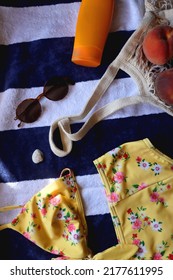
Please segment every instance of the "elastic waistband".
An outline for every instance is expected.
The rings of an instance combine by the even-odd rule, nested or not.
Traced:
[[[144,143],[146,144],[149,149],[152,149],[152,152],[156,154],[158,156],[163,160],[166,162],[167,162],[173,165],[173,159],[163,153],[158,149],[154,146],[148,138],[144,138],[146,139],[143,139]]]

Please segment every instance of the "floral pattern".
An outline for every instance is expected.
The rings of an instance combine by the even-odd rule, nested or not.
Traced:
[[[107,198],[109,203],[117,203],[120,199],[120,191],[121,193],[123,183],[125,183],[127,179],[127,177],[124,172],[121,171],[121,166],[122,168],[121,162],[124,162],[131,158],[130,157],[129,153],[123,150],[121,146],[118,147],[118,148],[111,150],[111,151],[107,153],[110,154],[112,158],[112,161],[110,162],[112,173],[111,172],[112,176],[110,178],[109,176],[110,187],[110,191],[106,193]],[[98,162],[96,165],[96,166],[98,170],[103,172],[106,171],[107,167],[107,165],[103,162]],[[116,164],[117,160],[119,160],[118,164]]]
[[[40,198],[38,201],[37,203],[36,201],[36,206],[37,204],[38,208],[40,211],[43,217],[46,217],[47,212],[45,200],[44,198]]]
[[[64,221],[64,230],[62,236],[62,237],[66,239],[66,240],[71,242],[71,245],[75,245],[79,243],[81,238],[80,228],[76,228],[76,227],[73,221],[74,221],[78,219],[77,215],[74,214],[70,212],[70,211],[65,208],[59,208],[58,213],[57,211],[56,219],[62,221]]]
[[[113,157],[116,162],[117,159],[126,160],[130,158],[130,157],[129,153],[123,150],[122,146],[120,146],[116,148],[111,150],[111,151],[108,152],[108,154],[109,154]]]
[[[14,218],[11,223],[14,227],[15,226],[19,223],[19,218],[17,217],[18,218]]]
[[[113,225],[116,227],[120,226],[121,225],[119,220],[118,216],[112,216]]]
[[[131,195],[139,191],[144,189],[145,188],[149,186],[145,183],[143,182],[139,184],[137,184],[137,183],[132,185],[132,187],[128,189],[127,187],[126,192],[128,195]]]
[[[55,207],[56,209],[61,202],[63,200],[61,199],[61,195],[57,195],[55,196],[50,198],[49,203]]]
[[[156,246],[156,252],[154,254],[152,259],[155,260],[162,260],[164,255],[165,255],[167,248],[169,248],[168,242],[164,241],[161,242],[161,243]]]
[[[144,158],[142,159],[139,155],[136,159],[137,164],[141,169],[146,170],[151,169],[149,170],[153,171],[155,176],[160,174],[162,170],[162,166],[156,162],[152,163],[148,161],[147,162]]]
[[[66,186],[70,188],[71,197],[70,195],[70,197],[74,199],[76,194],[77,188],[76,184],[76,180],[74,178],[71,174],[69,174],[67,175],[63,177],[62,176],[62,181],[64,182]]]
[[[67,230],[64,230],[64,232],[62,236],[66,239],[66,240],[71,242],[71,245],[75,245],[79,243],[81,238],[81,235],[79,227],[77,230],[76,227],[75,228],[74,224],[70,224],[67,226]]]
[[[158,221],[155,220],[157,219],[152,219],[148,216],[147,216],[146,212],[147,208],[141,207],[137,207],[137,209],[138,211],[134,213],[130,207],[127,211],[128,215],[128,220],[130,221],[133,230],[137,230],[139,232],[149,226],[153,231],[161,232],[162,230],[162,226],[161,228],[162,222]]]
[[[96,160],[94,162],[99,173],[104,187],[110,210],[114,227],[116,231],[117,237],[120,243],[126,242],[130,243],[130,234],[132,234],[131,242],[139,247],[136,253],[132,258],[137,259],[152,259],[156,260],[163,259],[173,259],[173,234],[166,238],[165,237],[169,229],[173,233],[173,226],[168,224],[164,217],[171,215],[170,203],[172,195],[172,177],[173,163],[168,160],[164,155],[160,153],[150,144],[148,140],[126,143],[110,151]],[[154,240],[151,246],[150,240]],[[122,219],[122,225],[120,222]],[[122,237],[124,234],[124,240]]]
[[[143,260],[147,259],[145,258],[147,251],[147,249],[144,241],[139,239],[137,234],[133,234],[132,237],[132,244],[136,245],[137,247],[138,245],[138,249],[136,253],[133,257],[139,260]]]
[[[156,186],[152,191],[150,195],[150,201],[156,203],[157,205],[160,204],[164,206],[164,207],[168,207],[168,203],[166,202],[164,197],[160,194],[163,193],[167,190],[170,190],[171,189],[171,185],[169,184],[164,183],[161,181],[159,182],[158,182]]]
[[[85,242],[81,242],[81,238],[86,238],[85,229],[85,220],[83,220],[79,217],[77,209],[77,203],[81,203],[76,199],[77,189],[76,179],[71,175],[67,175],[59,178],[60,184],[60,191],[58,194],[57,181],[55,181],[55,184],[50,184],[50,193],[48,188],[46,188],[36,194],[27,204],[23,206],[19,215],[12,221],[11,225],[23,235],[23,236],[37,245],[53,254],[57,255],[57,259],[70,259],[65,253],[69,253],[69,255],[76,255],[70,251],[71,246],[75,246],[76,248],[75,252],[87,252],[87,247],[83,248]],[[50,235],[47,242],[43,242],[49,234],[50,231]],[[45,249],[45,243],[49,244]],[[59,250],[59,247],[64,250]],[[56,233],[58,234],[56,239]],[[86,255],[82,256],[86,258]]]

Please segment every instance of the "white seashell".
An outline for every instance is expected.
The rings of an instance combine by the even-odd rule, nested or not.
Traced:
[[[37,164],[43,161],[44,159],[44,157],[43,152],[38,149],[37,149],[33,152],[32,157],[32,161],[36,164]]]

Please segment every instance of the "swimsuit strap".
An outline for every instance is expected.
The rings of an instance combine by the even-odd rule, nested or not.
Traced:
[[[15,206],[17,205],[11,205],[13,206],[9,206],[1,207],[0,209],[0,213],[8,211],[13,210],[20,208],[21,208],[25,205],[19,205]],[[8,224],[4,224],[0,225],[0,230],[2,230],[6,228],[9,228],[11,224],[12,223],[6,223]]]
[[[8,206],[2,207],[0,209],[0,213],[3,212],[4,212],[17,209],[20,208],[21,208],[25,205],[10,205],[12,206]]]

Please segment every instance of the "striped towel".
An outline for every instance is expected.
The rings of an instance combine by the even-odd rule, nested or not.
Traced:
[[[83,67],[73,64],[71,60],[77,17],[81,1],[75,0],[36,0],[32,1],[24,0],[13,1],[9,0],[0,0],[0,7],[0,139],[0,206],[24,204],[37,192],[50,182],[58,177],[63,168],[68,167],[74,171],[77,181],[80,186],[88,228],[88,244],[94,254],[118,243],[117,242],[102,184],[93,162],[93,160],[122,143],[141,139],[148,137],[152,143],[169,156],[173,156],[173,136],[172,132],[173,124],[172,117],[155,107],[147,104],[141,104],[123,109],[105,119],[96,125],[91,130],[81,141],[75,142],[71,153],[63,158],[59,158],[51,152],[48,139],[49,129],[54,120],[63,116],[79,114],[108,66],[115,58],[125,43],[140,23],[144,14],[144,0],[126,0],[116,1],[113,21],[106,44],[101,65],[96,68]],[[61,76],[70,76],[77,83],[70,87],[69,93],[62,101],[52,102],[45,98],[41,102],[43,112],[38,120],[31,124],[24,124],[21,128],[17,127],[18,122],[14,121],[16,107],[22,100],[39,95],[42,91],[44,83],[54,75]],[[44,251],[18,233],[7,229],[0,232],[0,259],[51,259],[53,255]],[[120,70],[116,78],[96,107],[98,108],[113,100],[130,95],[135,95],[138,91],[137,84],[124,72]],[[0,224],[6,223],[12,220],[19,211],[15,210],[5,213],[0,213]],[[32,162],[32,154],[35,149],[40,149],[44,154],[44,161],[37,165]],[[73,125],[74,129],[79,129],[81,122]]]

